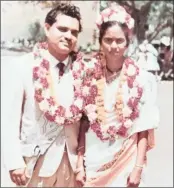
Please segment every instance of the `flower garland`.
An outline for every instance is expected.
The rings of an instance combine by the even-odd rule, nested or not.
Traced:
[[[88,97],[86,94],[86,105],[85,109],[89,119],[91,128],[101,140],[108,140],[113,141],[119,136],[125,137],[128,136],[128,132],[132,126],[134,121],[139,115],[138,105],[143,92],[142,87],[140,87],[137,81],[137,77],[139,74],[139,68],[131,58],[127,58],[123,64],[122,70],[120,74],[119,83],[119,87],[116,96],[116,102],[115,107],[116,117],[119,124],[118,129],[114,125],[107,127],[106,122],[106,112],[104,106],[104,95],[103,97],[105,82],[106,84],[106,77],[102,74],[101,69],[100,62],[98,58],[92,60],[93,66],[91,70],[95,70],[92,77],[89,73],[90,72],[88,66],[86,69],[86,77],[87,77],[85,85],[88,86],[90,85],[90,94]],[[129,99],[127,103],[128,104],[124,104],[123,97],[123,86],[128,85],[129,95]],[[99,68],[97,68],[100,67],[100,71]]]
[[[105,22],[112,21],[117,21],[117,22],[126,24],[129,29],[129,30],[133,29],[134,25],[134,19],[129,15],[131,14],[128,14],[124,8],[118,5],[114,5],[114,6],[107,8],[102,11],[98,17],[97,21],[96,22],[98,28],[100,28],[101,24]]]
[[[41,112],[42,110],[45,116],[49,121],[54,122],[58,125],[65,125],[72,124],[80,119],[82,115],[81,114],[83,106],[83,102],[84,100],[81,92],[82,84],[82,79],[84,67],[80,60],[82,58],[81,55],[78,55],[76,60],[71,67],[72,73],[74,80],[74,100],[72,105],[67,109],[59,104],[54,95],[54,91],[52,78],[50,72],[50,63],[43,55],[46,49],[47,51],[48,49],[48,44],[46,43],[38,43],[34,48],[33,55],[34,53],[35,64],[33,68],[33,79],[35,90],[35,99],[39,105]]]

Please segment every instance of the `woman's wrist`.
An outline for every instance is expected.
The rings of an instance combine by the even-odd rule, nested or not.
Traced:
[[[141,171],[143,170],[144,165],[135,164],[134,169]]]

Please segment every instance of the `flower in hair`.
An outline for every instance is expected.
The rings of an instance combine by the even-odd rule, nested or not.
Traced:
[[[128,14],[124,8],[118,5],[114,5],[116,6],[113,6],[109,8],[104,9],[99,16],[96,22],[96,23],[99,29],[101,25],[101,24],[109,21],[116,21],[123,24],[126,24],[129,29],[133,29],[134,25],[134,19]]]

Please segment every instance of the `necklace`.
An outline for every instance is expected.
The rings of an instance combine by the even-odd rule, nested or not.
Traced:
[[[61,125],[65,125],[72,124],[80,119],[82,115],[81,113],[83,106],[83,102],[84,100],[81,91],[82,84],[83,66],[82,61],[80,61],[81,57],[77,57],[78,61],[73,62],[73,66],[71,68],[72,73],[73,77],[73,81],[74,85],[73,84],[74,92],[74,100],[72,104],[67,108],[59,104],[59,102],[55,96],[52,77],[50,73],[50,63],[48,59],[44,58],[43,54],[45,53],[45,50],[48,50],[48,44],[46,43],[38,43],[34,48],[33,52],[34,56],[35,64],[33,68],[33,81],[35,89],[35,99],[38,104],[40,109],[48,120],[55,123],[60,126]]]
[[[119,124],[118,128],[114,124],[107,127],[105,124],[106,122],[106,113],[104,105],[104,88],[106,81],[106,76],[101,74],[101,76],[97,78],[98,72],[94,65],[93,71],[94,69],[94,76],[90,75],[91,80],[90,83],[90,87],[95,88],[95,92],[91,93],[90,100],[89,99],[85,108],[90,121],[90,127],[102,141],[106,140],[110,140],[114,141],[118,135],[124,137],[128,137],[128,131],[133,126],[133,121],[139,116],[139,112],[138,105],[143,92],[140,86],[137,81],[137,77],[139,73],[139,68],[132,59],[128,58],[123,62],[123,67],[120,73],[119,86],[116,95],[115,109],[116,118]],[[128,87],[129,97],[127,104],[123,100],[124,93],[123,86]],[[101,64],[97,58],[94,64],[95,65]],[[90,103],[94,100],[95,102]]]

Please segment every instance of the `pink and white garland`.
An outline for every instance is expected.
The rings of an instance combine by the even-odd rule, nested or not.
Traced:
[[[139,116],[139,112],[138,105],[143,92],[142,87],[140,87],[137,81],[137,77],[139,74],[139,69],[132,59],[127,58],[124,63],[123,66],[120,77],[119,86],[116,96],[115,112],[117,119],[120,125],[117,129],[115,125],[107,127],[105,124],[106,116],[105,118],[104,99],[103,93],[104,91],[104,85],[106,80],[102,73],[100,63],[97,59],[93,59],[90,63],[94,65],[89,68],[86,68],[87,76],[86,82],[84,88],[86,87],[86,93],[83,93],[84,95],[86,94],[86,112],[90,121],[90,126],[91,128],[101,140],[109,140],[114,141],[118,135],[124,137],[128,136],[128,132],[133,125],[133,121]],[[123,87],[125,84],[128,86],[129,94],[129,98],[126,105],[123,100],[124,91],[123,93]],[[92,70],[94,70],[93,75],[91,75]]]
[[[58,125],[65,125],[72,124],[80,119],[84,101],[83,97],[81,93],[82,84],[82,80],[84,65],[80,62],[81,56],[79,55],[78,54],[77,61],[73,62],[73,64],[71,68],[74,79],[74,100],[72,105],[67,109],[59,104],[54,95],[55,95],[54,91],[52,78],[50,72],[50,64],[49,60],[45,59],[42,54],[46,50],[48,50],[48,46],[47,43],[38,43],[35,47],[33,53],[34,53],[35,63],[36,63],[34,67],[33,68],[33,80],[35,88],[35,99],[39,105],[41,112],[42,110],[45,116],[49,121],[54,122]]]

